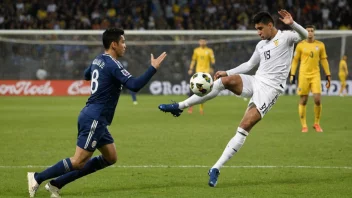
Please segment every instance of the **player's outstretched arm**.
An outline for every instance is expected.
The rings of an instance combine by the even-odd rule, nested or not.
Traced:
[[[237,74],[241,74],[246,73],[252,69],[257,65],[259,64],[260,60],[260,56],[256,48],[255,50],[250,59],[250,60],[244,63],[243,63],[237,67],[226,71],[228,77],[229,76]]]
[[[287,25],[290,25],[293,30],[294,30],[300,35],[301,39],[306,39],[308,37],[308,33],[307,30],[300,25],[295,22],[292,17],[290,13],[285,10],[281,9],[283,10],[278,11],[278,12],[281,17],[279,19],[284,23]]]
[[[153,54],[151,54],[151,65],[145,73],[138,77],[130,77],[126,82],[124,85],[125,86],[132,91],[137,92],[147,84],[152,77],[156,72],[156,71],[160,66],[162,62],[165,58],[167,56],[166,52],[164,52],[157,58],[155,60]]]

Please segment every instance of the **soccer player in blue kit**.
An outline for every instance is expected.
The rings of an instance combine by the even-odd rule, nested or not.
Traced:
[[[105,53],[97,56],[84,73],[85,80],[91,80],[91,95],[86,103],[86,105],[81,111],[78,118],[78,133],[76,150],[74,156],[60,161],[40,173],[34,172],[27,173],[29,196],[34,197],[39,185],[46,180],[55,178],[45,185],[45,188],[51,193],[51,197],[60,197],[59,190],[67,184],[77,179],[114,164],[117,160],[116,148],[112,137],[107,128],[112,122],[116,106],[118,102],[122,86],[125,86],[132,91],[136,92],[145,86],[155,73],[167,55],[164,51],[158,58],[154,59],[153,54],[151,54],[151,65],[144,74],[138,77],[133,77],[123,66],[117,59],[124,55],[126,48],[124,33],[123,29],[111,28],[104,32],[102,37]],[[101,155],[91,158],[96,149],[100,151]]]

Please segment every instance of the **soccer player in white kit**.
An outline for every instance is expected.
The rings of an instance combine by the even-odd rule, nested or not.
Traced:
[[[218,177],[220,173],[219,169],[240,149],[253,126],[262,119],[275,103],[278,98],[284,91],[290,68],[295,43],[307,38],[308,32],[301,26],[295,22],[290,14],[285,10],[279,10],[280,21],[292,27],[293,31],[283,31],[275,29],[273,19],[269,13],[265,12],[259,12],[253,17],[253,21],[258,34],[262,40],[257,45],[253,54],[249,60],[235,68],[227,71],[218,71],[214,76],[214,82],[212,91],[208,94],[202,97],[195,95],[181,102],[172,104],[163,104],[159,105],[159,109],[165,112],[171,112],[176,118],[180,115],[183,109],[193,105],[200,104],[217,96],[220,91],[227,89],[240,96],[247,97],[251,97],[246,111],[237,129],[237,133],[229,142],[221,156],[208,173],[210,177],[208,184],[212,187],[216,186]],[[258,70],[254,76],[244,74],[252,69],[259,64]]]

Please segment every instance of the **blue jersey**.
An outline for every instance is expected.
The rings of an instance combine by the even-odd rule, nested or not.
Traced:
[[[134,78],[123,66],[121,63],[108,54],[101,54],[95,58],[89,67],[85,71],[85,79],[91,81],[91,95],[88,100],[85,107],[82,110],[83,113],[96,120],[98,120],[110,125],[113,119],[115,111],[116,106],[118,102],[121,91],[123,85],[132,90],[137,91],[143,87],[150,79],[154,75],[156,71],[154,67],[149,67],[146,73],[138,78]]]

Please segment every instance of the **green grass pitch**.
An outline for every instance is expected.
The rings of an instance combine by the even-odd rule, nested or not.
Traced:
[[[109,129],[115,140],[118,152],[118,161],[116,165],[83,178],[68,185],[62,190],[62,197],[207,197],[352,197],[352,99],[348,97],[322,97],[323,109],[321,123],[324,133],[317,133],[311,128],[314,119],[312,98],[310,98],[307,108],[307,120],[310,127],[308,133],[302,135],[298,115],[298,96],[281,96],[273,108],[251,132],[241,150],[222,168],[217,188],[210,188],[207,184],[208,179],[207,172],[220,156],[227,143],[233,136],[247,105],[242,99],[232,96],[221,96],[205,104],[205,115],[199,115],[197,106],[191,116],[185,112],[178,119],[161,112],[156,107],[161,103],[169,103],[171,99],[178,101],[183,100],[186,96],[156,96],[138,95],[139,104],[134,106],[129,95],[123,95],[120,99],[113,122]],[[27,171],[40,171],[62,159],[73,155],[77,136],[77,116],[84,105],[87,97],[0,97],[0,133],[1,137],[0,164],[0,197],[28,197],[26,175]],[[42,184],[36,197],[49,197]]]

